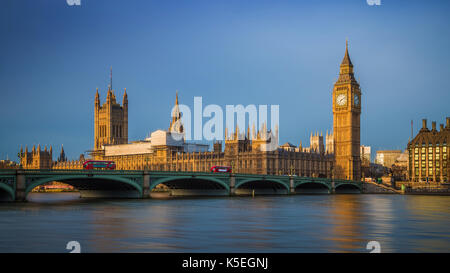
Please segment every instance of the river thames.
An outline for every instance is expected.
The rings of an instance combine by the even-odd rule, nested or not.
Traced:
[[[379,241],[382,252],[450,252],[450,196],[380,195],[356,194],[272,196],[167,199],[119,200],[94,200],[77,198],[78,193],[30,193],[28,203],[0,203],[0,252],[70,252],[66,248],[68,241],[79,241],[82,252],[293,252],[371,252],[366,249],[368,241]]]

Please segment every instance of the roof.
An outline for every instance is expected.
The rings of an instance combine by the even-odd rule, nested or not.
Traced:
[[[348,49],[348,41],[346,41],[346,49],[344,57],[342,61],[341,66],[344,65],[346,65],[353,66],[353,65],[349,56]]]
[[[288,142],[285,143],[279,147],[296,147],[296,146]]]

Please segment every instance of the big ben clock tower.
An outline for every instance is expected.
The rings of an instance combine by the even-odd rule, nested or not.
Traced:
[[[339,77],[333,88],[333,119],[334,141],[335,165],[334,169],[335,177],[339,179],[344,179],[360,181],[361,177],[360,142],[360,125],[361,103],[361,92],[360,87],[354,76],[353,69],[353,65],[350,59],[348,51],[348,44],[346,41],[346,49],[344,58],[340,66],[340,70]]]

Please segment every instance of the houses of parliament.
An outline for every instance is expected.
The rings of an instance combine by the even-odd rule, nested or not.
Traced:
[[[333,133],[324,135],[317,133],[311,134],[309,147],[296,146],[290,143],[278,145],[278,128],[267,129],[266,124],[257,130],[249,126],[245,131],[237,127],[231,132],[225,131],[225,141],[213,143],[213,148],[209,151],[209,145],[186,142],[183,137],[184,132],[177,93],[168,130],[157,130],[144,140],[128,142],[128,95],[125,89],[120,105],[112,88],[112,78],[106,94],[106,100],[102,105],[97,88],[94,103],[94,146],[90,153],[91,159],[115,161],[117,169],[128,170],[189,171],[196,172],[208,172],[213,165],[232,166],[234,173],[265,174],[336,178],[359,181],[361,177],[360,137],[361,91],[354,75],[347,44],[344,57],[340,65],[339,76],[332,91]],[[27,148],[20,150],[21,166],[26,169],[82,169],[85,158],[81,155],[78,160],[68,161],[62,148],[57,161],[53,161],[52,148],[33,147],[30,153]],[[276,144],[275,149],[266,149],[267,145]]]

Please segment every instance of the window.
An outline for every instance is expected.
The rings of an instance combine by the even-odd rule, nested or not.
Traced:
[[[429,170],[429,175],[432,176],[433,174],[433,170],[431,167]]]
[[[418,148],[413,149],[415,150],[415,154],[418,154]]]
[[[418,154],[415,154],[414,159],[416,162],[418,159]]]

